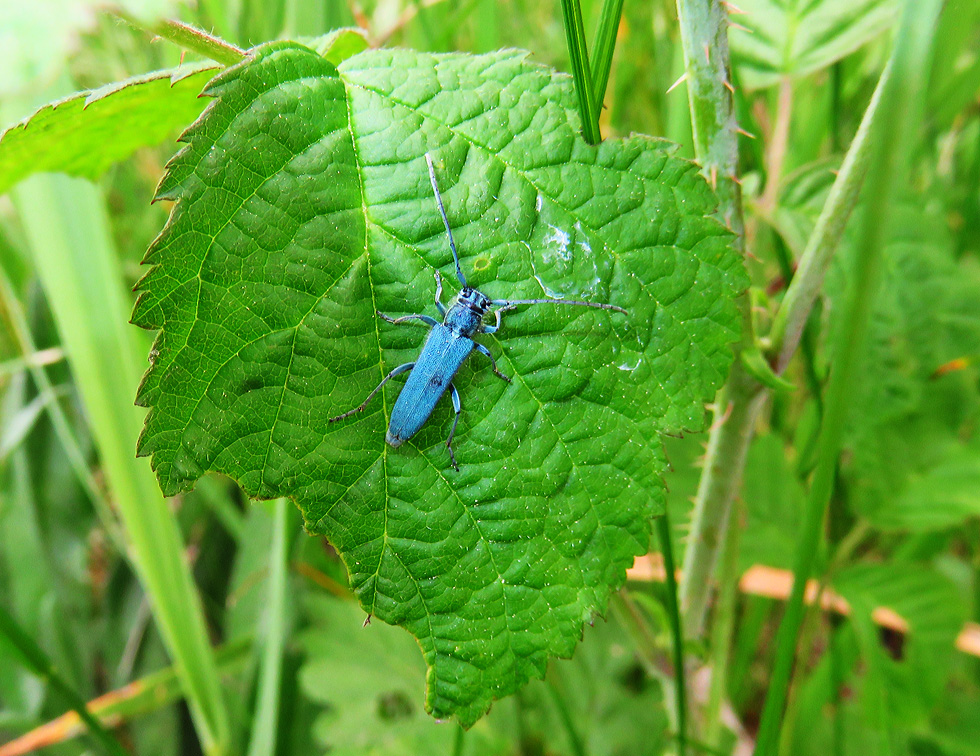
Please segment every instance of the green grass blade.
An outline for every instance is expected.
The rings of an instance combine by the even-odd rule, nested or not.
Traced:
[[[550,695],[571,747],[572,756],[587,756],[587,750],[579,733],[563,692],[555,684],[551,679],[544,684]]]
[[[160,710],[185,697],[176,669],[172,667],[167,667],[128,683],[122,687],[108,692],[86,703],[89,713],[107,725],[117,722],[130,722],[146,714]],[[6,744],[7,748],[19,753],[18,748],[36,748],[55,745],[75,738],[83,731],[77,715],[72,711],[45,723]],[[223,676],[240,672],[248,661],[255,641],[250,634],[238,638],[214,650],[219,671]]]
[[[289,573],[289,550],[294,508],[288,499],[280,498],[273,503],[274,516],[272,548],[270,552],[268,590],[265,609],[266,623],[260,669],[254,724],[247,756],[274,756],[276,748],[281,693],[283,657],[288,630],[287,584]]]
[[[673,660],[675,675],[675,704],[677,712],[677,722],[678,756],[684,756],[687,749],[687,685],[684,661],[684,639],[679,608],[677,585],[669,516],[666,512],[657,521],[657,533],[661,547],[666,575],[666,605],[672,639]]]
[[[584,22],[580,2],[576,0],[562,0],[562,11],[572,74],[578,99],[580,116],[582,121],[582,135],[589,144],[598,144],[601,140],[598,122],[598,107],[593,85],[593,80],[585,38]]]
[[[85,723],[92,738],[105,752],[114,756],[126,756],[126,752],[119,743],[91,714],[83,697],[59,675],[45,653],[19,625],[7,609],[0,605],[0,633],[19,651],[28,667],[36,674],[46,680],[50,687],[62,696]]]
[[[131,403],[140,379],[140,355],[135,341],[136,331],[127,324],[128,305],[120,285],[123,277],[111,239],[104,205],[98,190],[88,182],[61,176],[39,175],[25,181],[13,192],[14,202],[24,226],[31,253],[47,295],[85,407],[113,498],[131,545],[130,555],[148,595],[160,630],[180,672],[198,732],[208,755],[227,754],[230,736],[229,721],[199,599],[185,558],[178,527],[153,477],[149,465],[134,456],[143,413]]]
[[[808,317],[822,286],[824,275],[837,248],[857,200],[867,172],[872,143],[869,137],[879,120],[881,94],[888,79],[890,69],[886,68],[864,115],[859,128],[850,146],[812,233],[801,256],[799,265],[776,314],[770,333],[773,354],[776,355],[775,370],[780,373],[787,366],[802,338]]]
[[[89,467],[77,438],[59,403],[55,401],[47,404],[46,409],[56,434],[64,449],[70,465],[78,480],[88,495],[103,525],[117,547],[123,551],[123,543],[117,520],[103,496]],[[0,266],[0,299],[8,315],[8,320],[15,340],[25,357],[23,358],[40,393],[49,393],[54,391],[43,365],[37,363],[32,357],[38,353],[30,332],[27,318],[5,269]]]
[[[940,0],[907,1],[892,57],[892,74],[882,93],[880,126],[873,131],[871,160],[865,197],[866,206],[857,240],[858,257],[842,320],[845,324],[833,346],[832,370],[826,394],[826,409],[819,442],[819,459],[807,501],[794,570],[794,586],[777,637],[776,655],[755,752],[756,756],[776,756],[784,710],[795,655],[797,638],[804,611],[804,588],[813,570],[823,531],[822,523],[833,487],[846,422],[853,397],[857,366],[862,355],[881,265],[887,219],[895,188],[905,184],[907,159],[911,152],[921,107],[925,73],[929,68],[932,34],[941,5]]]
[[[592,59],[592,76],[596,111],[598,118],[598,113],[602,108],[611,68],[623,6],[623,0],[605,0],[602,7],[594,41]]]

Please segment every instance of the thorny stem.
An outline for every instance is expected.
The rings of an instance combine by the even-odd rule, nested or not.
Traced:
[[[744,227],[741,203],[741,190],[736,180],[738,172],[738,129],[731,86],[728,41],[728,17],[723,5],[715,0],[676,0],[685,62],[685,73],[690,105],[695,152],[704,174],[718,194],[720,218],[737,234],[738,242],[742,246]]]
[[[739,300],[743,326],[742,340],[735,348],[735,361],[728,381],[716,397],[713,423],[692,517],[689,543],[685,555],[681,593],[684,629],[689,637],[698,637],[702,634],[711,578],[726,528],[731,503],[739,487],[753,424],[759,408],[760,385],[741,365],[740,353],[754,343],[748,297],[744,295]],[[720,219],[735,233],[737,246],[744,250],[744,225],[740,188],[736,180],[738,168],[738,133],[729,72],[728,19],[724,6],[715,0],[676,0],[685,60],[685,73],[689,96],[695,152],[704,174],[718,194]]]
[[[716,620],[711,630],[711,675],[707,707],[705,712],[704,739],[710,746],[722,748],[721,713],[728,685],[728,673],[735,616],[738,582],[737,570],[742,528],[739,515],[744,512],[744,506],[736,505],[733,512],[734,520],[728,529],[720,563],[720,574],[730,577],[721,584]]]
[[[228,66],[241,62],[247,55],[246,51],[218,37],[185,23],[173,20],[164,20],[147,27],[130,17],[120,12],[116,12],[116,16],[132,26],[142,29],[202,56]]]

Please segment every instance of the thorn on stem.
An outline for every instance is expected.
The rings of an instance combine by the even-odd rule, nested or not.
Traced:
[[[754,34],[754,30],[742,25],[735,22],[729,21],[729,28],[740,30],[746,33],[750,34]]]
[[[724,85],[733,95],[735,94],[735,90],[732,84],[726,79],[722,81]]]
[[[704,43],[704,50],[706,61],[709,65],[711,61],[710,52],[710,48],[708,43]]]
[[[686,72],[678,78],[666,91],[667,95],[688,79],[688,75]]]
[[[747,12],[727,0],[721,0],[721,4],[726,7],[729,13],[736,15],[747,15]]]
[[[742,128],[737,126],[736,128],[736,132],[748,138],[753,139],[757,139],[756,135],[753,134],[747,131]]]
[[[714,432],[719,427],[720,427],[726,423],[732,412],[733,408],[733,403],[729,402],[725,409],[724,414],[714,420],[712,424],[711,432]]]

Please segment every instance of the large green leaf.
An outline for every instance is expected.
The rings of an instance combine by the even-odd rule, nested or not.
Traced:
[[[725,377],[739,323],[733,301],[747,281],[727,231],[710,218],[714,198],[693,164],[673,157],[662,141],[638,136],[589,147],[579,136],[570,81],[512,51],[476,56],[381,51],[358,54],[337,68],[305,47],[281,42],[257,49],[249,60],[217,77],[207,91],[218,99],[184,137],[190,144],[172,161],[158,196],[178,200],[169,224],[150,251],[133,322],[161,330],[138,400],[151,408],[141,442],[167,495],[184,490],[209,469],[231,475],[254,497],[294,497],[311,532],[325,534],[344,558],[354,590],[365,610],[416,635],[429,668],[426,706],[434,715],[473,723],[491,702],[543,673],[549,655],[570,656],[586,622],[601,611],[635,556],[648,548],[650,518],[663,510],[661,433],[702,428],[705,403]],[[327,419],[359,404],[388,370],[417,356],[425,334],[419,327],[386,325],[374,312],[435,314],[433,270],[454,283],[453,265],[423,159],[431,153],[468,280],[493,298],[563,296],[624,306],[630,314],[542,305],[507,314],[500,333],[482,338],[513,383],[498,380],[479,354],[456,377],[464,409],[454,443],[461,470],[453,471],[445,448],[452,412],[444,400],[417,437],[397,450],[383,442],[397,383],[391,382],[364,414],[336,424]]]
[[[750,88],[769,86],[777,82],[784,76],[802,76],[827,67],[873,38],[895,21],[899,4],[896,0],[741,0],[737,4],[745,13],[734,18],[742,28],[734,27],[730,35],[743,83]]]
[[[113,164],[129,157],[140,147],[158,144],[201,113],[205,104],[198,97],[199,90],[214,73],[213,66],[196,65],[142,75],[89,92],[76,93],[58,102],[47,105],[0,135],[0,195],[26,176],[40,172],[60,172],[83,178],[96,179]]]

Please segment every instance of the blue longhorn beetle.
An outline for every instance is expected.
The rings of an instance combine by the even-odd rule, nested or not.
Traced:
[[[499,371],[494,357],[486,347],[470,338],[477,333],[494,333],[501,327],[501,314],[520,305],[541,304],[573,305],[612,310],[628,315],[625,309],[611,304],[551,299],[507,300],[492,300],[476,289],[468,286],[461,269],[456,247],[440,193],[431,156],[425,153],[429,176],[437,204],[445,226],[461,289],[447,308],[441,301],[442,283],[439,271],[435,271],[435,304],[443,319],[443,324],[424,314],[414,314],[393,318],[380,312],[378,316],[391,324],[400,324],[412,320],[419,320],[431,328],[417,361],[400,365],[391,371],[358,407],[328,420],[333,423],[362,411],[388,381],[399,374],[411,372],[393,407],[386,436],[387,443],[396,448],[416,434],[429,418],[439,400],[448,388],[451,393],[455,416],[446,444],[454,470],[460,471],[451,445],[461,411],[461,404],[458,392],[452,381],[459,368],[474,349],[489,358],[494,375],[510,383],[511,379]],[[495,325],[484,324],[484,318],[495,305]]]

